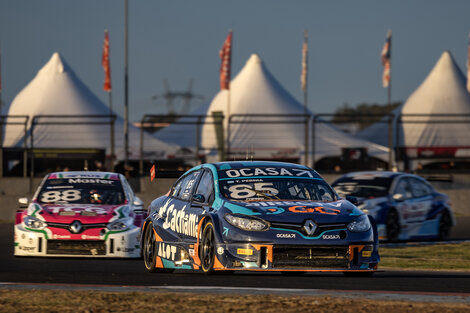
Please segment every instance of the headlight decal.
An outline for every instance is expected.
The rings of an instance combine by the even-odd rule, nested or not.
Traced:
[[[368,231],[371,227],[371,225],[369,219],[367,215],[361,215],[348,224],[347,228],[352,232],[363,232]]]
[[[269,223],[261,219],[247,216],[227,214],[226,216],[225,214],[225,220],[230,224],[233,226],[246,231],[265,231],[269,229]]]

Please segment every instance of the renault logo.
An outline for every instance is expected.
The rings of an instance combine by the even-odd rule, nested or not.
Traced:
[[[74,220],[70,226],[70,230],[71,232],[76,234],[81,232],[83,227],[81,222],[77,220],[75,220],[75,222]]]
[[[304,231],[305,229],[306,234],[310,236],[314,234],[316,229],[317,229],[317,225],[314,221],[310,220],[306,220],[303,226]]]

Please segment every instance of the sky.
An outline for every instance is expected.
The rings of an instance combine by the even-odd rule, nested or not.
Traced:
[[[203,96],[204,100],[194,99],[192,109],[211,100],[219,90],[219,51],[230,29],[233,30],[232,78],[240,71],[251,54],[258,53],[274,76],[299,102],[303,103],[303,93],[300,86],[301,50],[304,29],[309,31],[308,107],[315,113],[332,113],[346,103],[353,106],[359,103],[387,103],[387,90],[382,87],[380,55],[388,29],[392,29],[392,101],[405,101],[424,79],[445,50],[449,50],[465,75],[470,21],[470,0],[439,1],[435,0],[330,0],[283,0],[129,0],[129,116],[131,121],[138,121],[145,114],[160,114],[168,112],[164,101],[152,98],[165,92],[163,81],[167,80],[172,91],[186,91],[192,79],[194,94]],[[2,99],[8,105],[46,63],[54,52],[59,52],[79,77],[104,103],[108,103],[108,95],[103,89],[104,74],[101,59],[105,29],[109,30],[113,107],[117,113],[124,114],[124,0],[46,0],[38,1],[16,0],[0,0],[0,47],[1,51]]]

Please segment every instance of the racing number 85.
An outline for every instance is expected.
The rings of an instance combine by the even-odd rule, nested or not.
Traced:
[[[242,184],[234,185],[229,188],[230,197],[234,199],[241,199],[250,198],[257,195],[257,193],[261,192],[265,192],[274,195],[278,194],[280,192],[276,189],[269,186],[273,186],[273,183],[267,183],[261,182],[263,183],[255,183],[253,188],[247,184]]]

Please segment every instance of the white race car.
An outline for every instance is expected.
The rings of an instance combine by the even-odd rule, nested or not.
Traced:
[[[104,257],[135,258],[140,257],[140,231],[143,221],[146,217],[146,211],[143,207],[143,203],[134,193],[124,176],[118,173],[77,171],[75,172],[56,172],[46,175],[35,193],[30,203],[27,198],[19,198],[20,210],[17,211],[14,232],[14,256],[92,257]]]

